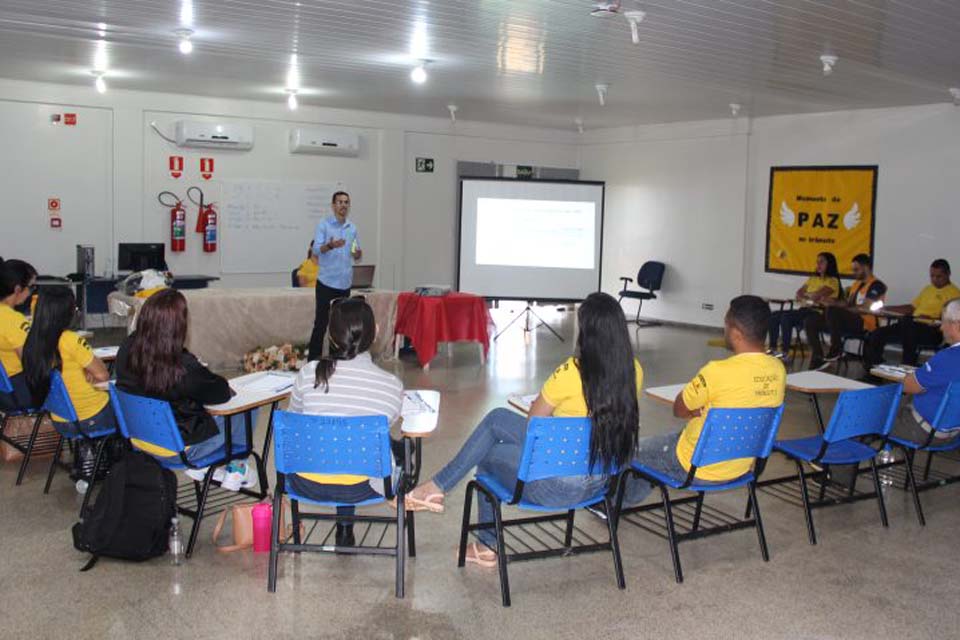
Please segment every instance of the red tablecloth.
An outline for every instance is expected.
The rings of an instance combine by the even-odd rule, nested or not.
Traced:
[[[441,297],[427,297],[408,292],[399,293],[397,303],[395,333],[407,336],[411,341],[421,365],[426,366],[437,354],[437,346],[439,342],[470,341],[481,343],[486,354],[489,346],[489,327],[492,321],[484,298],[468,293],[453,292]]]

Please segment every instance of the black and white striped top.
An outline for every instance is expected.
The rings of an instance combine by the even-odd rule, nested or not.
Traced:
[[[290,412],[319,415],[352,416],[386,415],[391,425],[399,418],[403,399],[403,385],[397,377],[382,369],[373,362],[369,353],[361,353],[352,360],[338,361],[335,371],[329,380],[329,390],[325,390],[324,385],[314,388],[317,361],[310,362],[301,369],[294,383],[289,408]]]

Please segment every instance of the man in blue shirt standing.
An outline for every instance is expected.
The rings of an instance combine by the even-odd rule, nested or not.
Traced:
[[[353,262],[361,260],[362,252],[360,248],[356,226],[347,220],[350,208],[350,196],[346,192],[338,191],[332,197],[333,216],[321,220],[316,227],[313,246],[313,253],[318,256],[318,276],[315,289],[315,320],[309,346],[309,361],[319,360],[323,351],[323,342],[328,325],[330,304],[332,300],[349,296],[352,282]]]
[[[894,426],[893,435],[920,443],[926,443],[931,429],[930,423],[934,420],[938,408],[950,383],[960,381],[960,299],[954,299],[944,304],[941,328],[945,341],[952,346],[939,352],[904,380],[904,393],[915,394],[912,410],[913,420],[899,421]],[[935,444],[941,445],[960,436],[960,431],[936,433]]]

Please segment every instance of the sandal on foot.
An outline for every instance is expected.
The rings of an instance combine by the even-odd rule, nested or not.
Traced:
[[[496,568],[498,565],[497,554],[484,546],[476,542],[471,542],[467,547],[467,553],[465,556],[465,562],[475,564],[484,568]]]
[[[422,500],[409,495],[405,497],[406,510],[415,512],[420,511],[428,511],[434,513],[440,514],[444,512],[445,508],[443,502],[436,502],[435,499],[444,497],[442,493],[434,493],[428,495]]]

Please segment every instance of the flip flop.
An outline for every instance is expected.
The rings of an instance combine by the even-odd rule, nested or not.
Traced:
[[[465,562],[475,564],[484,568],[496,568],[498,564],[496,553],[482,546],[476,542],[471,542],[467,548],[467,553],[465,557]],[[473,556],[469,555],[472,550]]]
[[[422,511],[428,511],[432,513],[443,514],[445,509],[444,504],[433,501],[436,498],[443,498],[443,494],[439,493],[428,494],[424,500],[417,499],[409,495],[405,497],[406,510],[415,512]]]

